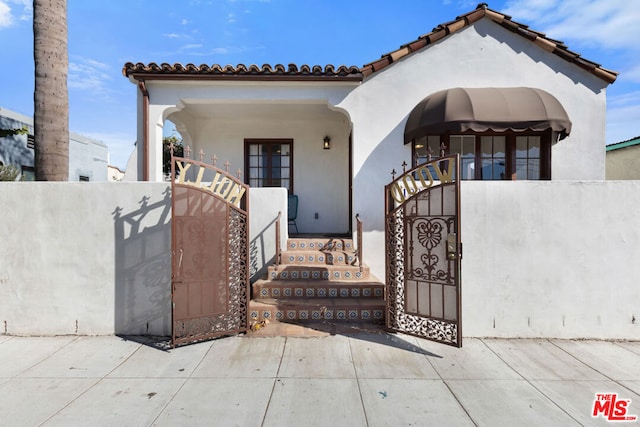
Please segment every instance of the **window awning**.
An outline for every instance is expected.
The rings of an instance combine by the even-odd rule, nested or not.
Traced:
[[[440,91],[430,95],[417,104],[410,114],[405,126],[404,139],[405,144],[426,135],[437,135],[449,132],[463,132],[470,131],[479,132],[492,131],[501,132],[510,131],[519,132],[528,130],[539,131],[550,129],[559,133],[561,140],[570,133],[572,124],[563,107],[555,97],[544,90],[526,87],[511,87],[509,88],[454,88]]]

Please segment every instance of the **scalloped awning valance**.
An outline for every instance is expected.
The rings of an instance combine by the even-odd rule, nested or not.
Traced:
[[[406,144],[417,138],[428,135],[439,135],[444,133],[483,132],[489,131],[502,132],[509,131],[520,132],[528,130],[539,131],[550,129],[559,133],[561,140],[570,133],[572,124],[564,108],[556,98],[544,90],[526,87],[510,87],[508,88],[453,88],[433,93],[421,101],[411,112],[405,125],[404,142]]]

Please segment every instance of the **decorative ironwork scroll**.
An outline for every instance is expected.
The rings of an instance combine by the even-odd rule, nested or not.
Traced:
[[[205,153],[199,152],[200,162],[189,158],[172,157],[172,335],[172,345],[185,344],[246,331],[248,327],[249,239],[248,202],[248,186],[227,172],[202,162]],[[188,157],[190,151],[188,147],[185,151]]]
[[[461,256],[460,229],[460,175],[458,154],[434,160],[405,172],[385,187],[386,223],[385,235],[386,243],[386,301],[387,307],[386,320],[388,329],[416,335],[455,346],[461,346],[460,261]]]

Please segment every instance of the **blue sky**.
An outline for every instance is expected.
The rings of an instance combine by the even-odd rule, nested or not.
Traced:
[[[121,71],[126,62],[155,62],[209,64],[328,64],[361,66],[432,30],[435,26],[475,9],[480,0],[110,0],[68,0],[70,130],[102,141],[109,146],[110,163],[124,169],[136,137],[136,87],[123,77]],[[565,43],[586,58],[621,73],[617,81],[607,89],[607,144],[640,136],[640,0],[488,0],[489,8],[511,15],[514,19]],[[33,59],[32,13],[30,0],[0,0],[0,48],[4,63],[0,70],[0,106],[29,116],[33,114]]]

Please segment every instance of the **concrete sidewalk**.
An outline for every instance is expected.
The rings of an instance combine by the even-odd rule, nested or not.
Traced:
[[[405,335],[361,333],[308,338],[280,337],[231,337],[164,351],[145,338],[93,337],[20,337],[0,336],[0,424],[10,426],[150,426],[204,425],[211,426],[462,426],[467,425],[522,426],[608,425],[604,417],[591,418],[596,393],[618,393],[618,399],[631,399],[627,415],[640,415],[640,342],[534,340],[464,339],[461,350]]]

